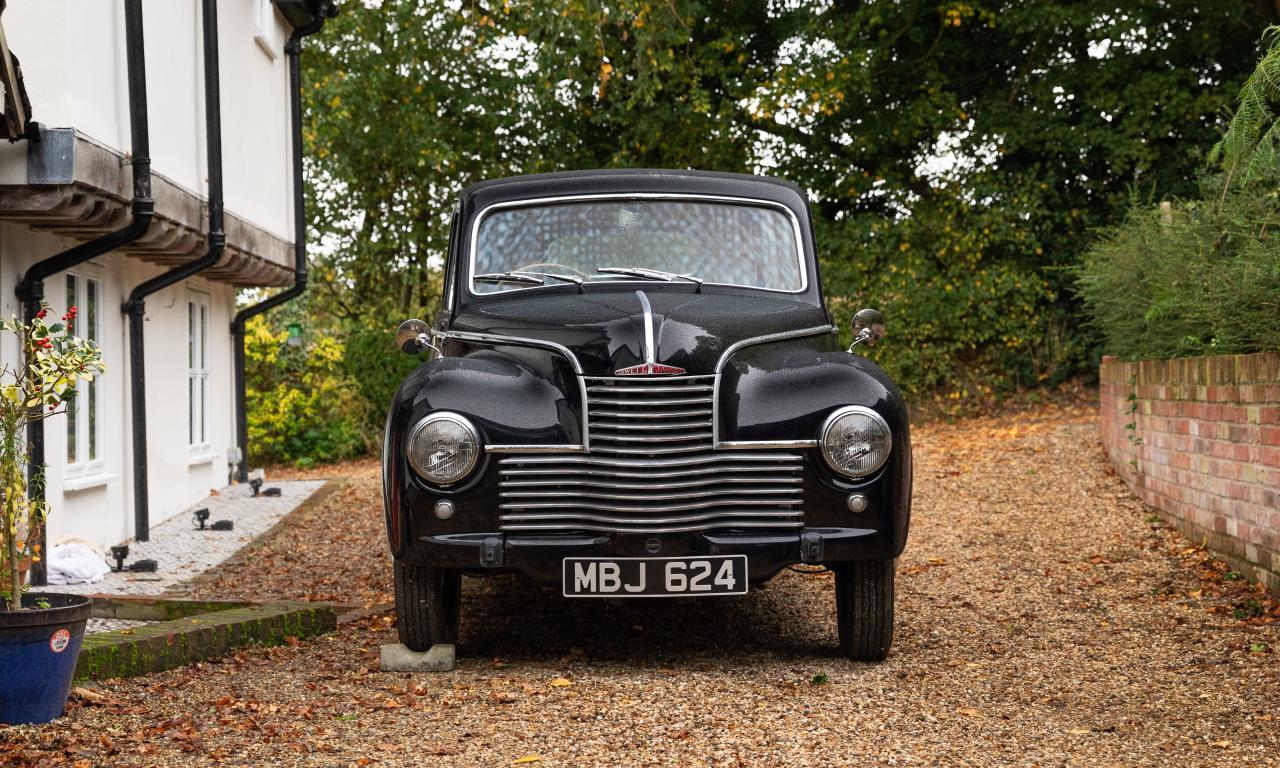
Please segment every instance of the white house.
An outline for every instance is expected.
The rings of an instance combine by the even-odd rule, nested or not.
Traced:
[[[0,142],[0,310],[6,317],[24,312],[16,290],[32,265],[129,224],[132,210],[131,117],[127,13],[141,9],[146,91],[154,214],[142,238],[43,279],[44,295],[54,313],[78,305],[76,332],[98,341],[109,372],[80,393],[74,415],[53,417],[45,423],[46,496],[54,510],[45,538],[51,543],[76,535],[104,547],[135,536],[135,474],[129,321],[121,307],[137,285],[208,254],[210,156],[207,147],[204,0],[9,0],[0,17],[6,51],[0,51],[0,77],[4,82],[11,143]],[[295,282],[295,191],[288,42],[296,24],[317,26],[332,4],[311,0],[223,0],[216,2],[226,247],[215,265],[147,296],[144,317],[147,505],[151,526],[175,515],[226,484],[239,447],[235,437],[232,324],[238,290],[251,287],[287,287]],[[17,343],[5,338],[0,353],[4,364],[18,363]],[[21,69],[3,67],[9,51]]]

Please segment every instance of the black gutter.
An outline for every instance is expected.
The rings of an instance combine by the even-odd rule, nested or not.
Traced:
[[[134,475],[135,540],[141,541],[149,540],[149,514],[144,341],[145,300],[147,296],[188,278],[218,263],[225,247],[219,67],[216,0],[203,0],[203,30],[206,133],[208,164],[208,219],[207,250],[204,256],[163,273],[136,286],[121,309],[128,314]]]
[[[127,71],[131,136],[131,165],[133,188],[130,222],[121,228],[35,263],[26,272],[16,287],[17,298],[22,302],[24,319],[28,323],[34,319],[45,296],[44,279],[140,239],[149,229],[154,211],[154,202],[151,196],[148,108],[144,53],[144,28],[141,0],[125,0]],[[44,486],[40,476],[45,466],[44,422],[36,421],[28,426],[30,457],[28,465],[28,496],[33,500],[44,500]],[[45,562],[43,557],[33,565],[32,579],[33,585],[42,586],[47,582]],[[41,549],[46,552],[45,532],[41,529]]]
[[[292,146],[294,213],[294,282],[291,287],[264,300],[238,311],[231,324],[231,333],[233,337],[236,437],[240,453],[235,473],[238,482],[248,481],[248,439],[245,374],[245,325],[249,319],[304,294],[308,283],[308,269],[306,253],[306,225],[304,195],[300,56],[303,38],[318,31],[326,19],[336,14],[336,5],[328,0],[322,0],[315,9],[313,18],[309,23],[295,28],[284,49],[288,60],[291,95]]]

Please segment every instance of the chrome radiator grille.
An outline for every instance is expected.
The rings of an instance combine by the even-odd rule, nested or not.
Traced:
[[[714,529],[793,529],[801,526],[802,455],[786,451],[712,451],[712,408],[713,376],[648,378],[587,378],[590,454],[549,454],[505,457],[499,461],[501,530],[515,532],[595,531],[629,533],[675,532]]]

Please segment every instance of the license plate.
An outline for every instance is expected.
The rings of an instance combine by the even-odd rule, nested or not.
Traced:
[[[658,597],[678,595],[738,595],[748,593],[747,558],[744,554],[717,556],[665,558],[564,558],[563,563],[563,595],[567,597]]]

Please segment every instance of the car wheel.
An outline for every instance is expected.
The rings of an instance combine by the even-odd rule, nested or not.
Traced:
[[[461,593],[461,575],[457,571],[427,566],[415,566],[397,562],[393,566],[398,637],[401,643],[413,651],[426,651],[435,643],[456,644]]]
[[[840,563],[832,566],[835,576],[838,632],[841,651],[851,659],[862,661],[879,661],[885,659],[892,643],[894,620],[894,587],[896,559]]]

